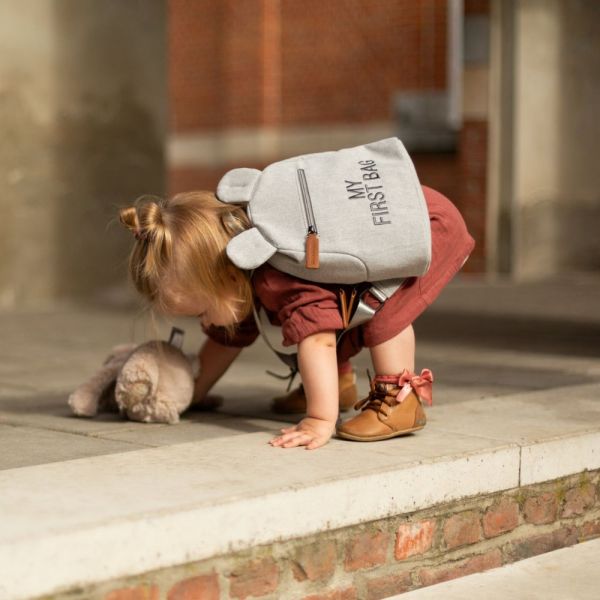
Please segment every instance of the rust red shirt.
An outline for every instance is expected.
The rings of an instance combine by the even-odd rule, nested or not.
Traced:
[[[474,248],[475,242],[468,232],[462,216],[451,201],[432,188],[422,186],[431,222],[432,252],[431,264],[427,273],[420,277],[408,278],[369,322],[348,331],[342,339],[338,348],[338,361],[343,362],[363,348],[377,345],[393,337],[413,322],[432,302],[460,269]],[[264,307],[271,323],[281,326],[284,346],[296,344],[309,335],[322,331],[343,329],[342,319],[339,307],[339,289],[345,287],[347,295],[354,286],[360,290],[370,286],[367,282],[356,285],[326,284],[311,282],[280,271],[266,263],[255,271],[252,278],[256,300]],[[217,342],[230,346],[247,346],[254,342],[259,334],[252,314],[237,326],[234,336],[227,338],[223,327],[212,326],[204,329],[205,333]],[[363,299],[375,308],[379,303],[368,292]]]

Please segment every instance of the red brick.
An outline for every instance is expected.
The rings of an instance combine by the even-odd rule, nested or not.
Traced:
[[[493,568],[501,566],[502,562],[502,556],[500,550],[496,548],[484,554],[479,555],[457,562],[453,564],[439,567],[420,569],[419,576],[422,586],[426,586],[474,573],[481,572]]]
[[[308,580],[312,581],[328,579],[333,575],[337,561],[336,544],[332,541],[323,541],[308,545],[299,549],[293,559],[291,565],[294,576],[297,581],[301,581]]]
[[[513,500],[505,498],[490,507],[485,513],[482,520],[484,536],[488,538],[493,537],[512,530],[518,525],[519,519],[519,508],[518,503]]]
[[[274,592],[277,588],[279,581],[279,570],[276,562],[270,558],[264,558],[266,559],[249,561],[234,570],[229,576],[230,584],[230,593],[231,597],[243,599],[249,596],[259,596]]]
[[[159,588],[154,585],[149,586],[147,585],[134,586],[136,587],[121,588],[110,592],[105,596],[104,600],[159,600]]]
[[[596,519],[594,520],[583,523],[580,527],[580,536],[583,540],[590,539],[596,537],[600,535],[600,519]]]
[[[408,591],[412,586],[412,579],[409,572],[369,579],[366,584],[366,600],[378,600]]]
[[[173,586],[168,593],[167,600],[219,600],[220,594],[218,578],[217,573],[193,577],[180,581]]]
[[[355,586],[349,586],[349,587],[331,590],[323,594],[313,594],[306,596],[301,600],[357,600],[358,596]]]
[[[425,11],[415,2],[385,2],[385,9],[373,10],[358,8],[361,18],[351,21],[339,18],[340,3],[309,0],[301,2],[280,2],[274,11],[269,3],[250,1],[242,2],[171,0],[168,4],[168,83],[171,127],[177,130],[210,130],[216,127],[254,126],[269,122],[285,126],[318,123],[370,122],[390,118],[390,97],[397,90],[442,89],[446,87],[446,49],[447,23],[445,3],[438,0]],[[353,84],[357,76],[369,79],[377,63],[376,95],[369,88],[357,89]],[[338,41],[346,35],[354,40],[352,52],[348,52]]]
[[[436,523],[433,519],[414,523],[404,523],[399,526],[396,534],[395,553],[396,560],[402,560],[414,555],[426,553],[431,547],[436,528]]]
[[[387,555],[387,548],[389,540],[389,534],[384,532],[366,532],[356,536],[348,541],[346,548],[345,563],[345,571],[351,571],[384,563]]]
[[[481,527],[479,514],[473,511],[468,511],[453,515],[447,519],[444,525],[443,531],[446,544],[449,549],[477,542],[481,539]]]
[[[555,521],[557,517],[558,505],[556,494],[553,492],[547,492],[538,496],[529,497],[525,502],[523,509],[524,518],[528,523],[539,524],[551,523]]]
[[[584,513],[593,506],[596,498],[596,493],[595,488],[590,482],[571,489],[566,493],[565,500],[561,515],[564,518],[580,515]]]
[[[515,540],[506,545],[504,553],[506,558],[512,561],[520,560],[526,558],[564,547],[572,545],[578,542],[578,532],[576,527],[564,527],[548,533],[536,535],[531,537]]]

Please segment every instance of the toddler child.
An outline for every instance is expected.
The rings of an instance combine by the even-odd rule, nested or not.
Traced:
[[[120,220],[134,235],[136,240],[129,259],[130,276],[137,290],[159,311],[167,314],[197,316],[208,337],[199,352],[200,369],[195,384],[194,404],[210,406],[209,391],[244,348],[259,336],[252,309],[253,301],[262,305],[271,323],[281,326],[284,346],[297,344],[301,387],[279,401],[281,412],[306,411],[306,416],[296,425],[281,429],[281,434],[268,441],[275,447],[315,449],[327,443],[335,432],[341,438],[359,441],[375,441],[402,435],[422,428],[427,420],[421,402],[431,403],[432,372],[426,369],[419,375],[414,374],[415,340],[412,323],[432,302],[460,269],[474,248],[474,243],[459,212],[449,199],[431,188],[422,186],[431,224],[432,253],[430,267],[425,275],[406,279],[369,322],[346,331],[336,347],[336,331],[345,328],[338,301],[341,288],[349,298],[352,291],[363,291],[370,284],[347,285],[315,283],[281,272],[267,263],[252,272],[239,269],[227,257],[225,249],[230,239],[251,226],[243,206],[221,202],[211,191],[195,191],[178,194],[169,199],[148,201],[120,210]],[[352,369],[349,360],[364,347],[369,348],[375,374],[367,397],[354,404]],[[338,425],[338,411],[349,408],[348,398],[361,413]],[[368,291],[362,299],[375,308],[380,303]],[[295,410],[285,410],[286,403],[295,402]]]

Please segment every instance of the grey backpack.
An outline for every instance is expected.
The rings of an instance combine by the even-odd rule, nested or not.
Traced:
[[[262,171],[249,168],[236,168],[226,173],[218,184],[216,195],[223,202],[247,204],[246,209],[253,227],[235,236],[227,245],[227,254],[234,264],[243,269],[254,269],[266,262],[278,269],[304,279],[324,283],[386,282],[402,278],[422,275],[428,270],[431,258],[431,240],[429,216],[421,187],[411,159],[399,139],[393,137],[356,147],[298,156],[270,164]]]
[[[431,257],[431,236],[429,215],[421,187],[411,159],[399,138],[391,137],[376,142],[340,150],[301,155],[270,164],[262,171],[250,168],[236,168],[226,173],[217,185],[216,195],[222,202],[244,204],[253,226],[232,238],[226,249],[227,255],[235,265],[243,269],[252,270],[267,262],[279,270],[310,281],[325,283],[370,283],[371,287],[363,292],[356,302],[342,308],[348,313],[344,318],[344,331],[369,320],[376,311],[361,300],[365,292],[370,291],[382,304],[401,285],[404,278],[424,275],[429,268]],[[256,315],[257,324],[261,329],[261,319]]]

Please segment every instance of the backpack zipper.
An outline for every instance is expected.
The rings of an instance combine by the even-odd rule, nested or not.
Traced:
[[[319,238],[309,191],[307,183],[304,169],[297,169],[297,171],[304,210],[308,225],[305,244],[305,264],[306,268],[316,269],[319,268]]]

